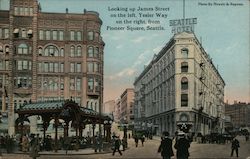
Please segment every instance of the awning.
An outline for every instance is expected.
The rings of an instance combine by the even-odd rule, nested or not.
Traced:
[[[18,28],[14,29],[14,32],[12,33],[18,34],[19,33],[19,29]]]
[[[30,28],[27,33],[28,34],[32,34],[32,30]]]

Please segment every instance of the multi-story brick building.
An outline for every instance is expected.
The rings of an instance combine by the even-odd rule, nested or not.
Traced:
[[[231,121],[233,127],[237,129],[245,127],[249,127],[250,129],[250,115],[249,117],[250,111],[250,103],[238,102],[234,102],[234,104],[230,104],[226,103],[225,108],[225,115],[229,117],[230,117]]]
[[[120,102],[120,120],[121,122],[130,123],[134,120],[134,89],[132,88],[128,88],[121,94],[120,99],[121,99]]]
[[[190,132],[201,132],[203,135],[215,131],[223,131],[224,107],[224,89],[225,83],[209,56],[205,51],[193,33],[188,32],[176,33],[157,55],[155,55],[153,59],[134,82],[135,92],[136,121],[137,125],[142,125],[146,126],[146,130],[150,125],[150,129],[159,135],[163,131],[169,131],[173,135],[178,129],[177,125],[185,123],[192,126]]]
[[[84,10],[83,13],[69,13],[67,8],[65,13],[46,13],[41,11],[41,7],[36,0],[10,0],[10,10],[0,10],[0,69],[1,109],[3,112],[8,111],[10,118],[9,132],[14,132],[14,109],[18,108],[25,102],[34,102],[39,101],[68,99],[71,98],[81,105],[91,108],[98,111],[103,99],[103,53],[104,43],[100,34],[100,30],[102,23],[97,12]]]

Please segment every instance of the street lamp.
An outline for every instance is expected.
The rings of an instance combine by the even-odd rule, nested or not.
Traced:
[[[124,133],[124,138],[127,138],[127,128],[126,121],[126,117],[124,117],[123,129]]]
[[[106,142],[109,142],[111,138],[111,126],[113,121],[111,120],[105,120],[104,123],[104,136],[106,140]],[[105,129],[106,131],[106,138],[105,135]]]

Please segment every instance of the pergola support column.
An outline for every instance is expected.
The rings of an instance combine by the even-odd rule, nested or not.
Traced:
[[[57,115],[54,119],[55,127],[55,152],[57,152],[58,148],[58,127],[59,121]]]

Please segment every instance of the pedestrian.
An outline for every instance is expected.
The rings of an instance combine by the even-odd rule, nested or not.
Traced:
[[[186,139],[185,134],[184,132],[182,132],[178,133],[178,135],[179,137],[174,146],[175,148],[176,150],[177,148],[177,159],[188,159],[189,155],[189,150],[188,150],[190,146],[190,143],[188,139]]]
[[[40,144],[39,139],[39,134],[36,135],[38,136],[33,136],[33,137],[30,143],[31,143],[31,148],[30,157],[32,157],[32,159],[35,159],[41,155],[38,154],[39,150],[39,142]]]
[[[249,140],[249,132],[247,132],[245,136],[246,142]]]
[[[172,139],[169,138],[169,133],[165,131],[164,133],[163,131],[163,136],[161,142],[161,143],[158,149],[158,152],[161,152],[161,157],[162,155],[163,159],[170,159],[172,155],[173,157],[174,155],[172,147]]]
[[[122,154],[120,150],[121,141],[120,141],[119,137],[116,136],[114,140],[116,140],[114,142],[114,146],[113,155],[112,153],[113,157],[116,151],[117,150],[121,156]]]
[[[29,140],[27,136],[25,134],[22,138],[22,144],[21,142],[22,146],[22,150],[23,152],[27,152],[29,148]]]
[[[136,134],[135,134],[134,138],[135,142],[135,146],[138,147],[138,138]]]
[[[127,138],[123,137],[122,142],[122,143],[123,150],[124,152],[127,147]]]
[[[240,147],[240,143],[239,142],[236,138],[237,137],[235,137],[232,142],[232,146],[231,147],[232,151],[231,152],[231,158],[233,156],[234,152],[235,151],[236,151],[236,155],[238,158],[238,148]]]
[[[66,136],[64,139],[63,146],[66,154],[68,154],[68,151],[70,147],[71,139],[70,137]]]
[[[141,140],[142,146],[144,146],[145,137],[146,136],[142,135]]]

